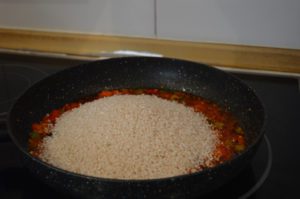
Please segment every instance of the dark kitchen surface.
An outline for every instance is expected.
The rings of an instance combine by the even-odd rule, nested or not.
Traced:
[[[253,88],[254,88],[266,107],[266,111],[268,116],[268,122],[266,134],[267,138],[262,143],[251,165],[229,183],[213,193],[205,197],[208,198],[218,198],[222,197],[231,198],[237,198],[246,196],[252,191],[259,187],[259,189],[249,198],[298,198],[300,194],[298,188],[300,184],[300,156],[296,153],[300,150],[298,142],[300,138],[299,124],[300,120],[300,98],[299,85],[297,79],[293,78],[275,77],[259,75],[249,75],[234,73],[240,78]],[[33,82],[38,80],[49,74],[67,67],[73,66],[84,62],[85,61],[53,58],[45,58],[30,56],[24,56],[8,54],[0,54],[0,119],[2,119],[15,98]],[[44,198],[58,198],[60,194],[54,191],[31,176],[26,169],[22,168],[18,159],[18,152],[16,148],[5,134],[6,130],[5,125],[1,124],[0,127],[0,198],[38,198],[42,196]],[[272,149],[272,152],[268,144],[268,139]],[[271,167],[270,174],[268,175],[270,165]]]

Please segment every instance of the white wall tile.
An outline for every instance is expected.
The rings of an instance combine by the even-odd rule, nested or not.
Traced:
[[[64,31],[68,31],[122,35],[129,35],[150,37],[154,36],[154,0],[70,0],[0,0],[0,27],[8,27],[27,28],[51,30]]]
[[[157,31],[158,37],[185,40],[231,43],[270,46],[277,47],[296,48],[300,49],[300,0],[157,0]]]
[[[165,38],[196,41],[230,43],[279,47],[296,48],[300,49],[300,41],[299,37],[300,33],[300,0],[294,0],[179,0],[69,0],[0,0],[0,27],[9,27],[74,32],[151,37],[156,37],[156,31],[159,38]],[[155,1],[157,5],[156,10],[154,9]],[[157,20],[157,24],[155,26],[155,16]]]

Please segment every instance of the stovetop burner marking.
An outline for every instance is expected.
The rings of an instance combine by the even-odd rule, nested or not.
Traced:
[[[271,144],[267,136],[265,134],[264,137],[263,137],[267,147],[267,152],[268,160],[267,164],[263,173],[259,179],[252,188],[249,189],[246,193],[239,197],[239,199],[246,199],[250,197],[252,195],[263,185],[270,173],[272,165],[273,160],[272,149]]]

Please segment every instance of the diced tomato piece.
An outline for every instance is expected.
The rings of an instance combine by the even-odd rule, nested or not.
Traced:
[[[70,110],[76,108],[80,106],[80,103],[70,103],[69,106]]]
[[[114,95],[115,94],[111,91],[102,91],[97,95],[101,97],[106,97]]]
[[[112,93],[112,95],[117,95],[123,93],[121,91],[117,90],[113,90]]]
[[[42,120],[43,124],[44,123],[50,122],[50,115],[48,114],[45,116],[44,117]]]
[[[198,103],[193,105],[195,111],[198,112],[204,112],[206,109],[207,108],[205,104],[203,103]]]
[[[50,113],[49,118],[50,122],[54,123],[59,116],[61,115],[61,111],[59,110],[54,110]]]
[[[80,106],[80,103],[68,103],[70,104],[66,104],[62,109],[62,111],[66,111],[76,108]]]
[[[221,160],[221,161],[225,161],[230,159],[232,155],[232,154],[231,150],[227,148],[227,147],[223,145],[219,145],[216,150],[215,152],[215,156]]]
[[[42,133],[43,131],[43,126],[42,125],[38,123],[34,123],[33,125],[32,123],[32,130],[38,133]]]
[[[34,123],[32,126],[32,131],[33,131],[39,134],[44,135],[48,135],[49,133],[49,126],[50,122],[49,121],[47,122],[43,122],[43,121],[40,123]]]
[[[144,91],[146,92],[144,93],[151,94],[156,94],[160,91],[157,89],[148,89]]]
[[[127,89],[122,89],[120,93],[124,95],[125,94],[130,94],[130,91]]]
[[[162,98],[166,99],[170,99],[172,97],[172,93],[162,92],[163,93],[159,93],[159,96]]]
[[[237,137],[237,142],[241,145],[245,145],[245,140],[243,136],[239,135]]]
[[[29,146],[31,146],[33,148],[39,147],[37,146],[39,145],[41,141],[36,139],[29,139]]]
[[[241,135],[232,135],[232,142],[237,143],[241,145],[244,145],[245,144],[245,140],[243,136]]]

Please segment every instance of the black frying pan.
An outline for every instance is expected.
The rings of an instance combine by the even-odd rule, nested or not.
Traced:
[[[64,70],[48,77],[32,86],[16,102],[10,112],[8,122],[10,136],[22,153],[25,166],[40,179],[52,187],[60,191],[78,197],[95,198],[188,198],[212,191],[227,182],[241,171],[251,160],[263,136],[265,123],[265,114],[263,106],[252,89],[236,78],[222,71],[206,65],[192,62],[165,58],[132,57],[130,58],[117,58],[93,62]],[[32,123],[37,122],[48,112],[65,104],[96,93],[104,89],[118,89],[121,88],[163,88],[183,91],[204,97],[217,103],[234,114],[239,120],[246,133],[248,146],[246,151],[232,160],[213,168],[192,174],[160,179],[146,180],[120,180],[91,177],[73,173],[54,167],[31,156],[27,150],[27,144]]]

